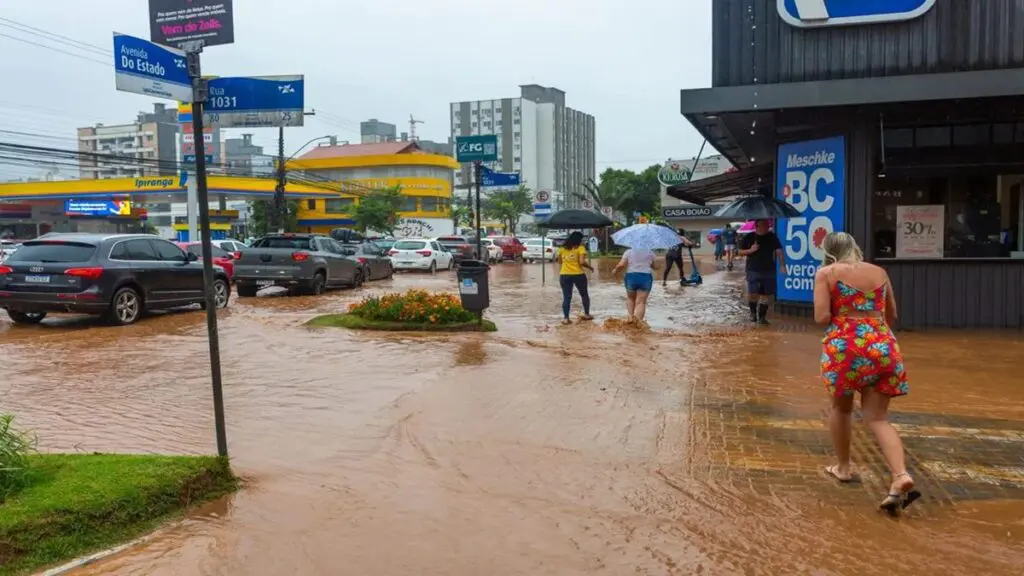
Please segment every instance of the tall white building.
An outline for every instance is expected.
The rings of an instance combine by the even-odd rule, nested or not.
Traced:
[[[520,172],[523,183],[535,192],[542,190],[550,192],[555,209],[575,206],[580,203],[578,196],[585,193],[583,185],[596,176],[595,120],[593,116],[565,106],[565,93],[558,89],[531,84],[520,86],[520,97],[458,102],[450,104],[451,132],[453,140],[460,136],[494,134],[498,136],[498,161],[487,165],[495,171]],[[471,167],[465,165],[456,176],[456,185],[472,183]]]

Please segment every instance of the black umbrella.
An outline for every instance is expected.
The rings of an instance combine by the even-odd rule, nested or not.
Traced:
[[[785,218],[800,216],[801,213],[790,204],[775,198],[758,195],[759,196],[748,196],[739,198],[719,209],[715,214],[716,218],[736,220],[753,220]]]
[[[537,223],[538,227],[550,229],[580,229],[601,228],[613,225],[612,221],[607,217],[602,214],[590,210],[574,209],[568,209],[554,213],[547,221]]]

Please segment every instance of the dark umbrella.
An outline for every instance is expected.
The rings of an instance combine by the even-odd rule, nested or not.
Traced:
[[[554,213],[550,218],[543,222],[537,223],[538,227],[550,229],[580,229],[601,228],[613,225],[612,221],[607,217],[602,214],[590,210],[574,209],[568,209]]]
[[[735,220],[764,220],[800,216],[800,212],[791,205],[775,198],[757,195],[759,196],[748,196],[739,198],[719,209],[715,214],[716,218]]]

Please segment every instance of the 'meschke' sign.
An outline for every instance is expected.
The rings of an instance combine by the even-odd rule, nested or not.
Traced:
[[[780,16],[789,24],[800,27],[816,27],[895,22],[913,19],[923,15],[931,9],[936,0],[777,0]]]
[[[233,43],[233,13],[232,0],[149,0],[149,9],[151,33],[151,41],[168,46],[181,47],[184,43],[201,40],[206,47]]]

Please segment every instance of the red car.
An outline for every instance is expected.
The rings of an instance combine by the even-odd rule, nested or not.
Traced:
[[[211,245],[214,264],[224,269],[229,281],[233,278],[234,261],[237,257],[215,245]],[[202,250],[201,243],[190,243],[174,242],[181,248],[197,256],[201,262],[202,259]]]
[[[526,248],[519,239],[513,236],[493,236],[489,238],[502,249],[503,258],[507,260],[517,261],[521,260]]]

